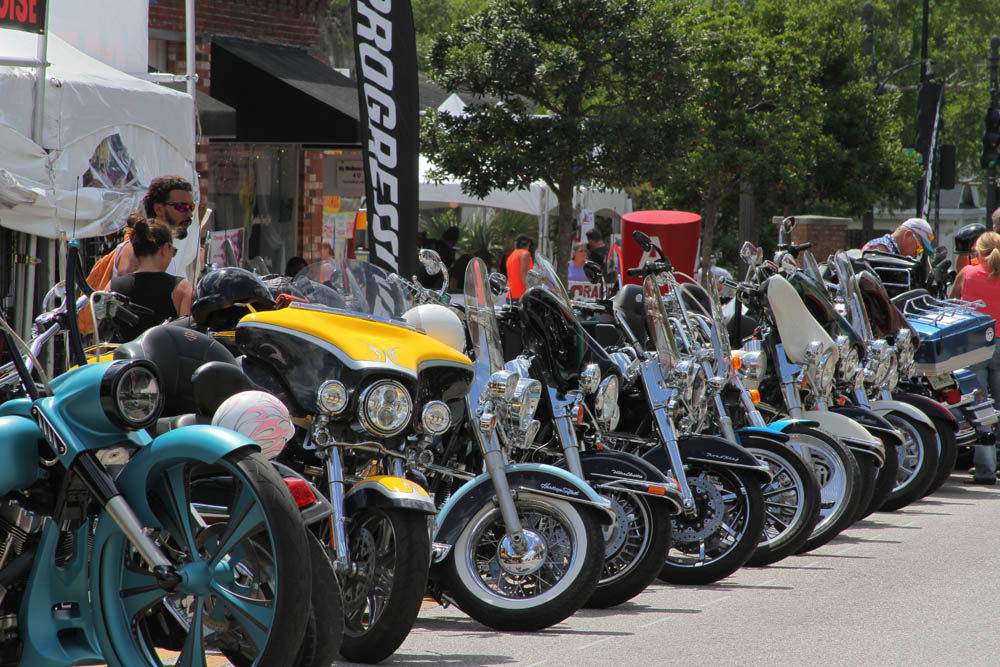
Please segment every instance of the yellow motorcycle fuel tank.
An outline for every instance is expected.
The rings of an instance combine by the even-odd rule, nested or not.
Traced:
[[[442,400],[449,404],[464,397],[472,377],[472,361],[452,347],[400,321],[373,316],[332,310],[319,306],[294,304],[288,308],[252,313],[241,319],[236,328],[236,344],[249,360],[244,366],[251,378],[265,371],[280,376],[303,411],[310,414],[316,412],[315,393],[324,381],[335,379],[343,382],[349,391],[367,383],[371,377],[394,376],[416,392],[414,404],[418,405],[426,400]]]

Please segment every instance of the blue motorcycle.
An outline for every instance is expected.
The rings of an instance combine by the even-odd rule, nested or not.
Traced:
[[[0,317],[0,327],[23,395],[0,403],[0,528],[0,622],[3,626],[0,663],[52,667],[74,664],[161,665],[175,651],[177,665],[203,665],[209,653],[221,653],[236,665],[283,665],[300,647],[306,628],[302,618],[302,600],[310,600],[311,570],[300,563],[309,546],[298,509],[280,476],[261,456],[257,444],[232,431],[210,426],[189,426],[152,438],[144,431],[160,417],[164,402],[159,371],[154,363],[141,359],[85,364],[49,380],[26,343]],[[54,316],[74,330],[77,304],[69,297]],[[76,269],[69,269],[66,294],[73,295]],[[76,248],[70,246],[70,267],[75,266]]]

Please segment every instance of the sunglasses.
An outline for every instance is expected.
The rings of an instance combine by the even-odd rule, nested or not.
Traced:
[[[168,201],[163,204],[170,206],[179,212],[184,213],[190,212],[194,209],[194,205],[192,203],[182,202],[170,202]]]

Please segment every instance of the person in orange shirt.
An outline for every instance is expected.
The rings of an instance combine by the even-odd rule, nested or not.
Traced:
[[[512,298],[519,298],[526,290],[526,274],[533,266],[533,241],[527,234],[521,234],[516,238],[515,249],[508,257],[506,261],[508,284]]]
[[[984,364],[970,369],[975,371],[982,387],[987,388],[996,408],[1000,410],[1000,339],[996,335],[1000,330],[1000,234],[990,231],[980,235],[975,244],[978,263],[965,266],[956,278],[953,288],[953,293],[957,292],[962,300],[969,301],[983,300],[985,306],[979,310],[995,318],[993,343],[994,351],[992,358]],[[996,485],[996,445],[975,446],[973,478],[969,483],[988,485]]]

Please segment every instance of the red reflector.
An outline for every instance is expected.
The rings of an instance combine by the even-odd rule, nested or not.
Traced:
[[[940,399],[950,404],[954,404],[960,402],[961,398],[961,393],[959,389],[955,388],[950,388],[948,389],[940,390],[939,395]]]
[[[300,508],[308,506],[316,502],[317,498],[309,486],[304,480],[296,478],[284,478],[284,481],[297,505]]]
[[[662,496],[666,494],[666,488],[661,486],[647,486],[647,491],[651,494],[655,495]]]

